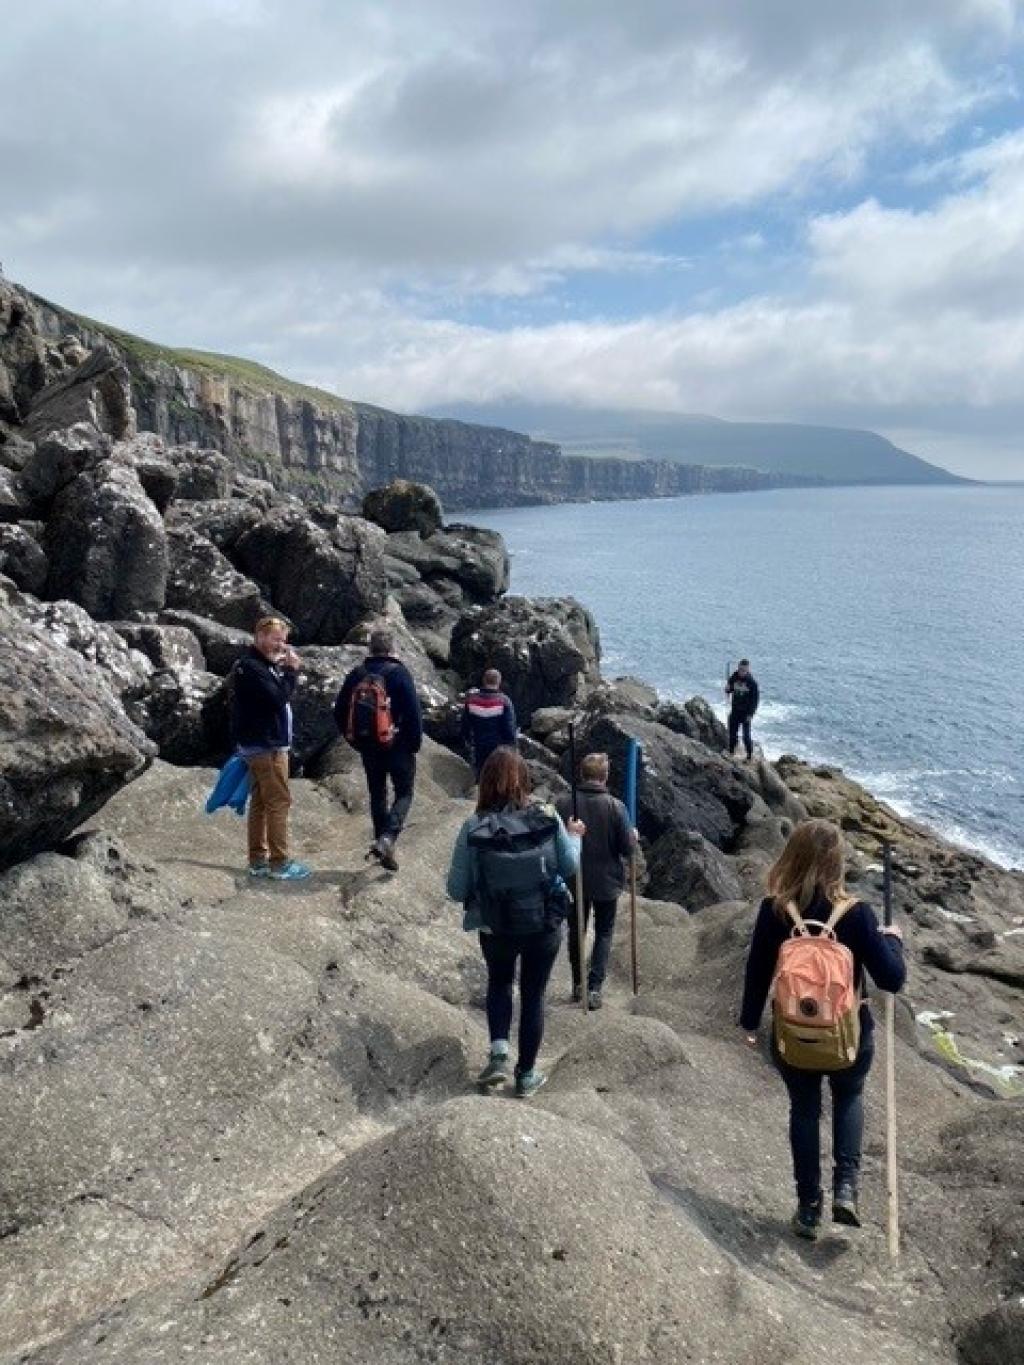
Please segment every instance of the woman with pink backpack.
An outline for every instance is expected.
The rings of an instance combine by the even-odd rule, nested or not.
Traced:
[[[846,891],[843,843],[839,828],[825,820],[810,820],[798,826],[768,874],[767,897],[761,902],[747,960],[740,1023],[753,1047],[766,1001],[771,994],[773,1015],[772,1056],[791,1098],[789,1131],[798,1202],[792,1225],[798,1236],[813,1240],[818,1236],[823,1212],[820,1160],[821,1079],[828,1077],[833,1107],[832,1221],[860,1227],[857,1198],[863,1131],[863,1088],[874,1055],[874,1025],[867,999],[865,970],[882,991],[897,992],[907,975],[899,927],[880,927],[872,908]]]

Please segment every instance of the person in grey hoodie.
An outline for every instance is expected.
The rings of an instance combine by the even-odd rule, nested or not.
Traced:
[[[602,1003],[601,994],[612,944],[618,903],[626,883],[626,865],[636,846],[637,838],[624,804],[608,791],[609,761],[607,754],[591,753],[583,758],[580,769],[581,782],[577,790],[578,817],[586,827],[581,855],[584,935],[593,910],[595,935],[587,982],[588,1004],[591,1009],[599,1009]],[[568,935],[573,997],[576,1002],[582,999],[583,984],[578,937],[574,931]],[[559,814],[568,820],[572,806],[571,797],[565,795],[556,804]]]

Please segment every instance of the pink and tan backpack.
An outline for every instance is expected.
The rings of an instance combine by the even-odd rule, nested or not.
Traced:
[[[791,902],[784,907],[794,926],[790,937],[782,944],[772,985],[774,1039],[778,1054],[785,1063],[797,1069],[828,1072],[851,1067],[856,1059],[860,1040],[860,996],[855,984],[855,966],[852,952],[836,938],[835,927],[845,912],[857,902],[851,899],[837,903],[826,922],[803,919],[796,905]]]

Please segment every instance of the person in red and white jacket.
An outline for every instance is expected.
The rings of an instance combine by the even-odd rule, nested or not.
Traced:
[[[461,724],[462,739],[472,747],[475,772],[478,778],[484,763],[496,748],[506,746],[515,747],[517,733],[517,723],[514,705],[509,697],[501,691],[502,678],[498,670],[491,668],[482,673],[482,687],[470,690],[465,696]]]

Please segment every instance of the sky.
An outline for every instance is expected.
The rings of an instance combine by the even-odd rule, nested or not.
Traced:
[[[406,411],[503,398],[871,427],[918,454],[975,477],[1024,479],[1024,0],[635,0],[403,0],[89,0],[0,0],[0,258],[6,275],[59,303],[165,343],[242,354],[343,395]]]

